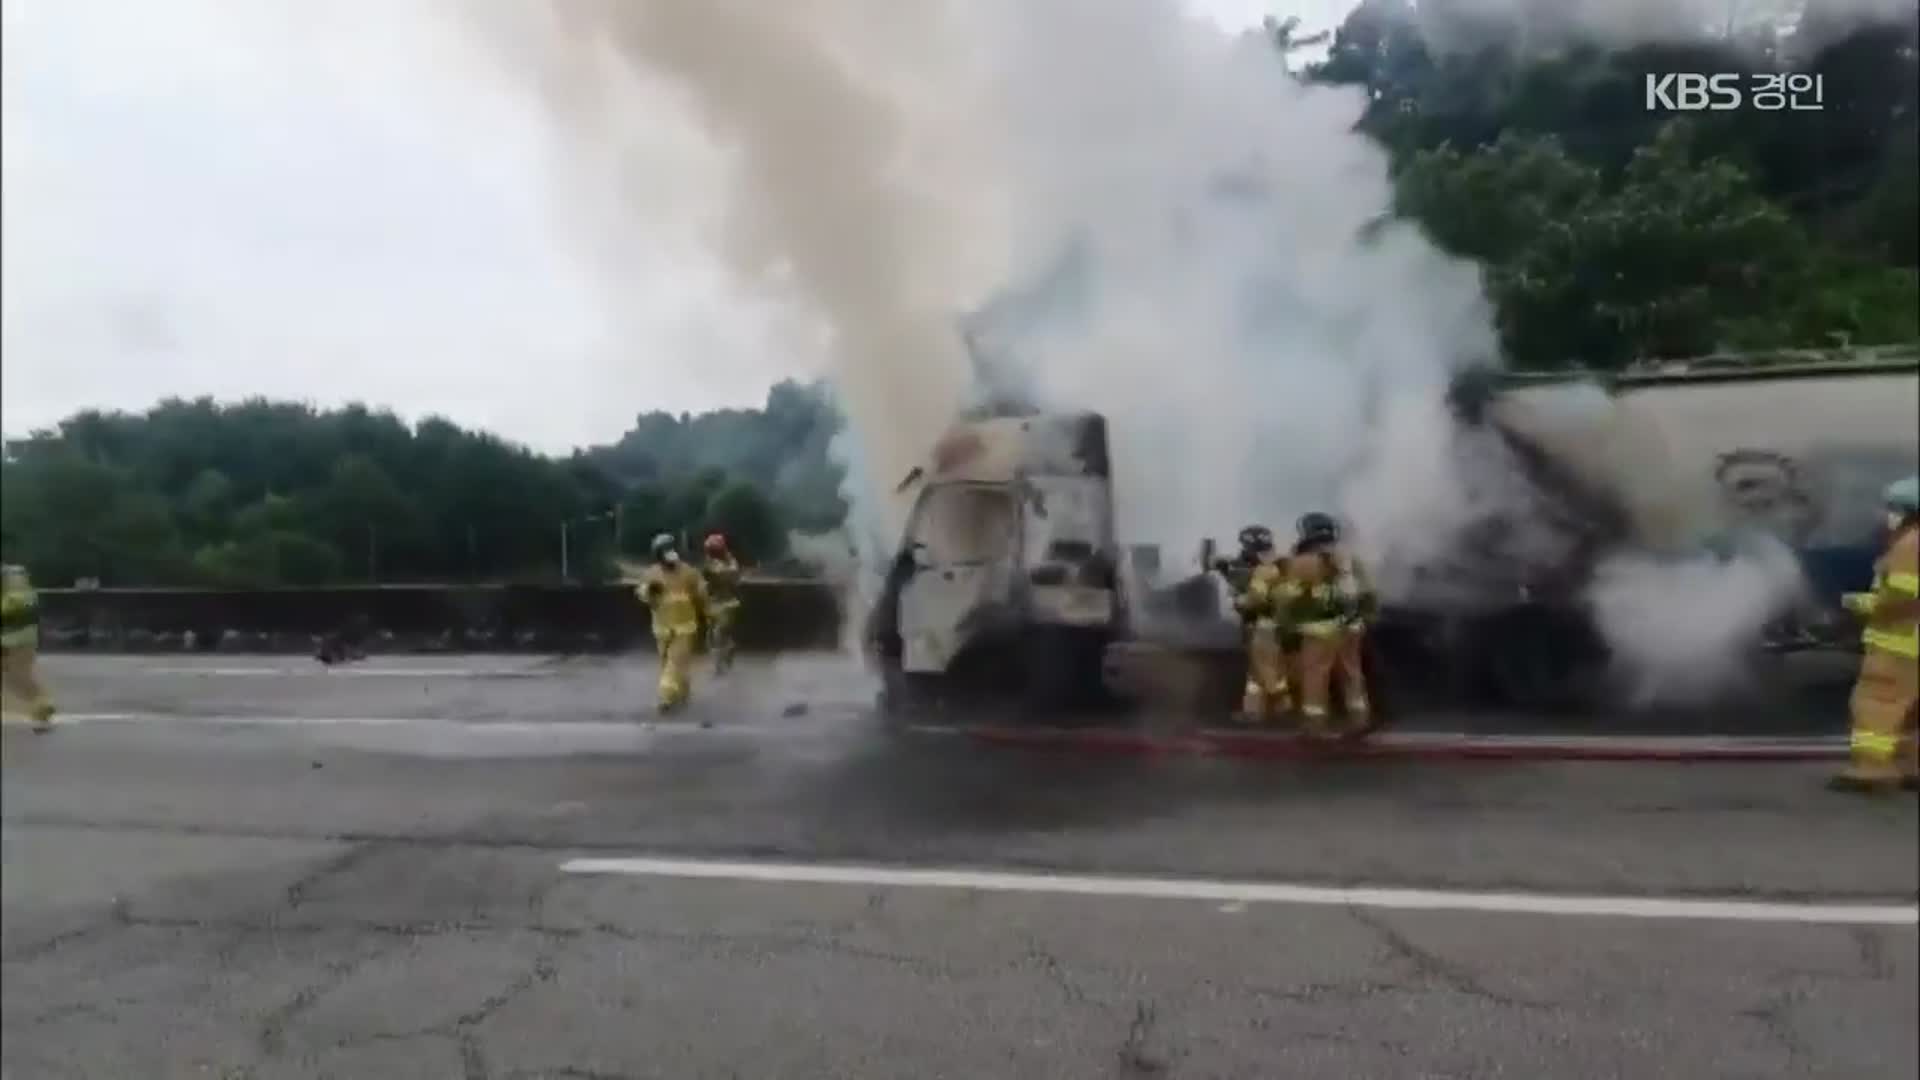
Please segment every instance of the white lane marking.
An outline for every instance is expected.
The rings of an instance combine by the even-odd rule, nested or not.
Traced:
[[[781,884],[826,884],[1194,900],[1248,904],[1257,903],[1541,915],[1798,923],[1829,925],[1920,925],[1920,906],[1891,904],[1800,903],[1615,896],[1572,896],[1503,892],[1493,893],[1364,887],[1343,888],[1272,883],[1067,875],[940,869],[917,869],[633,857],[569,859],[559,866],[564,873],[762,882]]]
[[[56,715],[56,724],[119,723],[186,723],[223,726],[297,726],[314,725],[389,726],[413,723],[453,723],[437,718],[375,717],[333,717],[266,715],[224,715],[129,712],[125,713],[62,713]]]
[[[333,726],[354,728],[407,727],[445,730],[466,737],[545,735],[560,739],[576,736],[624,735],[654,737],[740,737],[821,738],[843,736],[845,731],[813,725],[780,722],[764,723],[719,722],[704,728],[695,720],[664,723],[648,720],[561,721],[467,720],[437,716],[397,717],[361,716],[239,715],[103,712],[95,713],[63,713],[56,715],[56,725],[99,724],[179,724],[234,727],[320,728]]]
[[[309,666],[256,667],[252,666],[224,667],[192,666],[145,666],[138,670],[145,675],[191,675],[217,677],[279,677],[309,675],[333,678],[533,678],[550,676],[551,672],[514,668],[484,669],[447,667],[331,668],[316,664]]]

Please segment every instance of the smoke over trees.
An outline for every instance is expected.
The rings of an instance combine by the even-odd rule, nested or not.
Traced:
[[[1507,363],[1515,367],[1613,369],[1640,359],[1735,349],[1875,343],[1920,338],[1920,179],[1916,175],[1916,15],[1911,5],[1810,1],[1790,13],[1747,11],[1714,33],[1695,9],[1661,0],[1650,7],[1687,16],[1657,24],[1625,13],[1650,5],[1481,0],[1447,3],[1368,0],[1336,29],[1323,60],[1304,63],[1301,47],[1320,28],[1278,18],[1268,25],[1273,65],[1308,83],[1364,90],[1359,130],[1388,155],[1396,210],[1446,252],[1479,262]],[[140,416],[84,413],[7,449],[4,510],[6,557],[29,562],[48,585],[93,575],[113,584],[189,583],[262,584],[378,579],[494,579],[557,574],[560,521],[572,521],[572,568],[599,571],[616,540],[637,553],[653,533],[730,528],[756,560],[778,559],[789,531],[827,531],[847,515],[834,443],[842,419],[824,386],[785,382],[772,388],[763,407],[678,416],[644,410],[619,440],[555,461],[439,420],[413,426],[366,408],[324,412],[293,404],[168,402]],[[799,215],[778,224],[806,240],[835,306],[858,309],[875,291],[913,289],[895,306],[920,310],[979,298],[941,295],[941,286],[978,268],[923,260],[903,279],[881,252],[846,247],[871,199],[838,198],[831,226]],[[1664,72],[1761,72],[1782,68],[1820,75],[1825,91],[1821,110],[1666,114],[1645,108],[1644,76]],[[754,54],[694,39],[679,25],[662,30],[679,66],[702,64],[706,47],[735,69]],[[724,104],[749,120],[782,101],[736,69]],[[932,321],[898,325],[864,343],[868,367],[882,369]],[[749,26],[758,39],[799,31],[789,18]],[[833,174],[802,174],[795,190],[835,191]],[[808,147],[781,141],[791,177]],[[896,393],[876,390],[866,408],[884,411]],[[783,141],[808,129],[776,124]],[[905,225],[880,238],[904,243]]]

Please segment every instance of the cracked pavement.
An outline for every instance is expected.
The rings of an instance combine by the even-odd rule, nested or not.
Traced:
[[[46,737],[4,733],[4,1077],[428,1078],[943,1077],[1912,1077],[1920,1066],[1920,945],[1914,929],[1408,911],[886,887],[564,875],[559,864],[580,853],[692,855],[1473,889],[1912,901],[1917,892],[1915,799],[1864,801],[1826,794],[1818,767],[1088,760],[883,736],[856,709],[865,688],[767,670],[703,695],[714,729],[613,744],[566,721],[630,722],[647,671],[596,662],[547,663],[515,678],[180,675],[179,661],[61,657],[51,670],[70,710],[140,712],[140,720],[79,723]],[[552,736],[509,753],[461,725],[552,724]],[[297,666],[279,658],[219,658],[217,666]],[[245,724],[246,714],[313,722]],[[236,722],[194,724],[196,708]]]

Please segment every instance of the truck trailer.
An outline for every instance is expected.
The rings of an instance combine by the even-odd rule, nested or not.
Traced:
[[[1390,708],[1485,707],[1579,711],[1620,704],[1608,682],[1611,655],[1589,599],[1596,573],[1622,555],[1669,560],[1723,559],[1759,538],[1793,555],[1807,598],[1750,643],[1762,660],[1799,650],[1852,648],[1849,624],[1835,616],[1839,593],[1866,585],[1879,544],[1879,490],[1920,466],[1920,349],[1904,348],[1710,358],[1633,369],[1610,377],[1472,372],[1454,383],[1455,446],[1510,492],[1459,533],[1449,552],[1396,575],[1370,639],[1373,694]],[[962,420],[902,485],[914,498],[906,529],[865,627],[864,644],[891,715],[974,705],[1050,718],[1139,712],[1188,720],[1228,714],[1244,677],[1243,641],[1204,550],[1189,574],[1162,582],[1158,551],[1125,545],[1115,529],[1106,422],[1097,413],[1027,413]]]

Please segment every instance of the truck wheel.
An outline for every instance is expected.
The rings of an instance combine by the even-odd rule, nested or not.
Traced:
[[[1097,707],[1105,698],[1102,665],[1107,642],[1102,636],[1070,630],[1036,632],[1022,655],[1024,682],[1023,718],[1026,722],[1052,725],[1076,722]]]
[[[1114,643],[1104,651],[1103,693],[1119,707],[1152,723],[1184,724],[1225,715],[1235,706],[1240,686],[1238,658],[1230,654],[1224,657],[1197,650],[1135,640]]]
[[[881,686],[876,699],[877,711],[886,730],[897,732],[916,723],[925,722],[937,712],[939,700],[937,676],[903,672],[897,665],[890,664],[882,669]]]
[[[1594,670],[1584,642],[1566,627],[1544,619],[1524,618],[1512,621],[1487,638],[1486,664],[1492,685],[1504,705],[1523,710],[1546,712],[1574,712],[1587,705]]]

